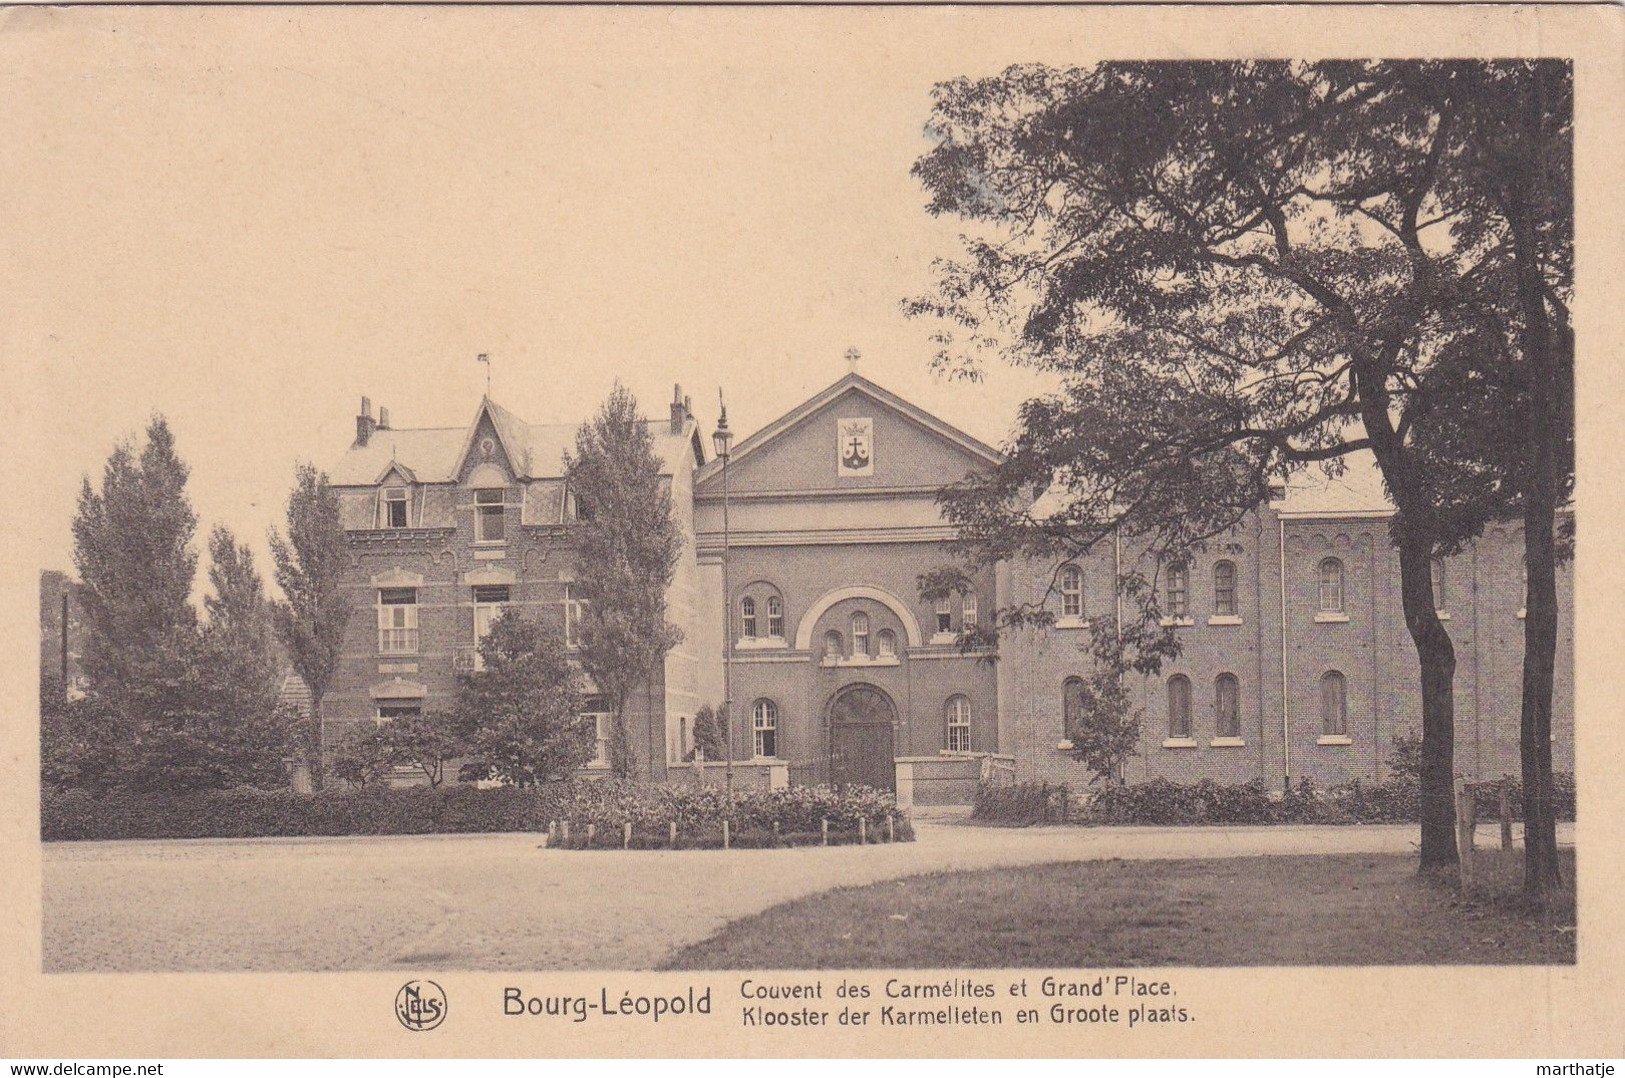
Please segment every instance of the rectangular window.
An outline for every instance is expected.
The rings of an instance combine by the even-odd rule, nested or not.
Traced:
[[[769,596],[767,600],[767,629],[769,638],[783,639],[784,634],[784,621],[782,600],[777,596]]]
[[[757,702],[753,708],[753,753],[756,758],[774,758],[777,754],[776,748],[777,722],[778,715],[776,705],[771,701],[763,700]]]
[[[974,593],[968,593],[963,597],[962,614],[962,626],[967,631],[975,629],[978,623],[978,609],[977,598]]]
[[[505,541],[505,491],[501,489],[487,489],[475,491],[476,523],[476,543],[500,543]]]
[[[379,725],[394,719],[420,716],[422,712],[421,704],[415,701],[407,702],[380,702],[377,706],[376,720]]]
[[[383,493],[383,526],[387,528],[408,528],[408,496],[405,488],[395,488],[386,488]]]
[[[743,639],[752,640],[756,638],[758,626],[755,600],[748,596],[741,600],[741,628]]]
[[[971,751],[970,726],[970,707],[968,698],[957,694],[946,703],[946,749],[951,752],[967,752]]]
[[[936,608],[936,633],[941,634],[952,633],[951,615],[952,608],[950,599],[944,597],[938,601]]]
[[[590,763],[597,766],[606,766],[610,763],[609,748],[612,729],[612,717],[608,710],[606,699],[599,696],[587,697],[581,714],[582,720],[589,720],[592,724],[595,740],[595,751]]]
[[[1063,619],[1082,619],[1084,610],[1083,595],[1083,571],[1075,565],[1067,565],[1062,568],[1060,576],[1061,608],[1060,614]]]
[[[565,630],[565,640],[567,648],[574,649],[579,647],[580,626],[585,601],[572,598],[570,586],[566,585],[564,602]]]
[[[379,651],[384,654],[415,654],[418,650],[418,609],[417,588],[387,588],[379,590],[378,611]]]
[[[505,606],[510,600],[510,588],[504,585],[478,586],[473,589],[475,608],[475,636],[476,642],[483,640],[490,630],[491,626],[500,615]]]

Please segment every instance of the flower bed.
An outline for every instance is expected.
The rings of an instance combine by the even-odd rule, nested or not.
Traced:
[[[677,823],[680,834],[698,837],[715,829],[720,845],[720,823],[726,818],[741,837],[757,832],[821,836],[824,819],[833,833],[857,832],[859,819],[871,835],[883,834],[889,817],[900,837],[903,831],[893,795],[860,787],[837,792],[825,786],[736,791],[731,799],[719,788],[600,780],[553,783],[529,788],[421,787],[301,795],[288,791],[224,790],[172,796],[114,791],[97,798],[82,791],[44,791],[41,804],[41,835],[44,840],[176,839],[502,832],[541,832],[567,821],[573,832],[584,835],[589,826],[621,843],[624,824],[633,823],[635,833],[669,840],[670,824]]]

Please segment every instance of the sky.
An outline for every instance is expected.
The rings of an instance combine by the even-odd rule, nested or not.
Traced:
[[[461,425],[472,418],[485,382],[476,354],[492,355],[493,396],[530,422],[581,422],[619,379],[658,417],[680,382],[709,433],[720,387],[735,430],[746,436],[846,373],[846,349],[861,349],[860,372],[995,446],[1008,435],[1018,403],[1041,386],[1030,373],[993,369],[985,385],[941,380],[930,371],[933,324],[904,318],[898,304],[929,286],[931,259],[955,252],[956,222],[931,219],[910,166],[930,145],[924,131],[935,81],[996,73],[1012,62],[1082,63],[1107,56],[1191,56],[1191,48],[1268,50],[1294,32],[1294,12],[1122,13],[1022,10],[407,8],[11,9],[0,20],[0,314],[0,358],[23,443],[30,544],[43,567],[71,567],[70,521],[81,476],[97,476],[111,447],[162,412],[174,429],[202,527],[225,523],[263,554],[265,528],[279,520],[297,460],[330,466],[351,442],[360,396],[387,407],[396,427]],[[1312,17],[1345,21],[1349,42],[1369,27],[1336,8]]]

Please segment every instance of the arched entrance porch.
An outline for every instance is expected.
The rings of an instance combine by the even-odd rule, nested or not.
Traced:
[[[831,784],[837,787],[858,784],[881,790],[895,791],[895,759],[894,734],[898,713],[890,696],[876,686],[861,683],[844,686],[831,696],[827,709],[827,725],[829,740],[829,775]]]

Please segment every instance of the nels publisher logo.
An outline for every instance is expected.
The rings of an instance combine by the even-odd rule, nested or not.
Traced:
[[[395,997],[395,1013],[401,1024],[408,1030],[423,1031],[433,1029],[442,1023],[447,1013],[447,1000],[443,989],[436,982],[424,980],[412,980],[402,986]]]

